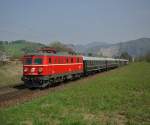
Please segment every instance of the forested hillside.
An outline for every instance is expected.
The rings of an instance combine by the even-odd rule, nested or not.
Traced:
[[[19,57],[26,53],[28,53],[36,51],[37,48],[43,47],[46,45],[39,43],[26,41],[24,40],[18,40],[10,42],[6,41],[0,41],[0,51],[5,53],[6,54],[12,57]]]

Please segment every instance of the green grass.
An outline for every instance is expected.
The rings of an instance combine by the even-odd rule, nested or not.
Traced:
[[[2,65],[0,65],[0,87],[3,86],[9,85],[13,85],[16,84],[21,83],[22,68],[22,64],[19,63],[17,64],[13,62],[13,63]]]
[[[12,125],[48,125],[109,125],[125,125],[123,124],[132,125],[150,125],[150,63],[141,62],[143,63],[136,63],[105,73],[94,76],[89,78],[76,81],[76,84],[71,84],[63,89],[58,91],[53,92],[48,95],[23,104],[19,104],[15,106],[3,109],[0,109],[0,123],[3,125],[7,124]]]

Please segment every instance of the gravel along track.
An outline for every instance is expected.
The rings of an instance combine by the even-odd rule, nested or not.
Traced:
[[[0,107],[4,107],[2,106],[6,107],[4,106],[9,106],[9,105],[17,103],[17,101],[18,101],[24,97],[26,95],[24,94],[31,93],[31,90],[30,90],[26,88],[22,86],[24,85],[18,85],[16,86],[9,86],[0,88]]]
[[[53,92],[57,90],[59,90],[63,88],[65,88],[63,87],[67,85],[66,84],[62,84],[64,83],[60,84],[58,87],[57,85],[52,87],[41,90],[39,89],[29,89],[27,88],[22,84],[15,86],[11,86],[1,87],[0,90],[0,107],[7,107],[17,104],[32,100],[33,99],[37,97],[44,96],[42,95],[46,95],[50,92]]]

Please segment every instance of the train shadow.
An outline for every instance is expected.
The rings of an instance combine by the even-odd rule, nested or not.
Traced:
[[[20,90],[28,88],[23,84],[17,84],[19,85],[14,85],[13,88]]]

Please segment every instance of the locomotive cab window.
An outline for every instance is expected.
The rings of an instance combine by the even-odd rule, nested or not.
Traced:
[[[42,58],[35,58],[34,60],[34,64],[42,64],[43,62]]]
[[[24,60],[24,64],[29,65],[33,64],[32,63],[32,58],[27,58]]]

